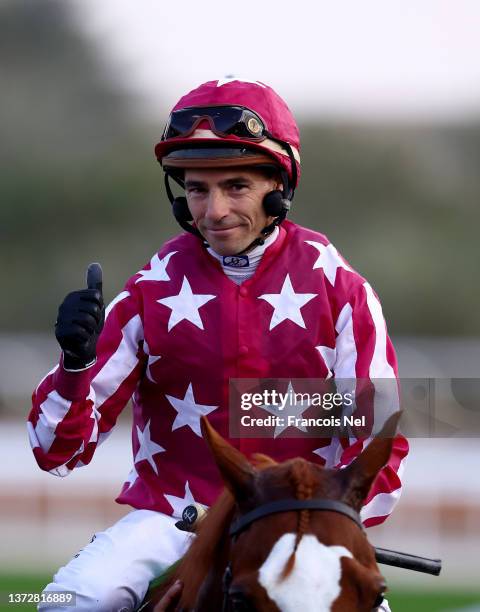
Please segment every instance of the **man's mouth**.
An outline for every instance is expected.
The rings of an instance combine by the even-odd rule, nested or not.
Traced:
[[[240,226],[237,225],[233,225],[235,226],[224,227],[206,228],[208,232],[219,234],[226,233],[231,231],[234,230]]]

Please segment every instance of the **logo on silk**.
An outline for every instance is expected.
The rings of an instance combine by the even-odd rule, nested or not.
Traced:
[[[239,255],[235,256],[223,256],[223,267],[242,268],[249,266],[249,260],[248,256]]]
[[[182,514],[182,518],[187,524],[192,525],[196,521],[198,516],[198,512],[195,506],[193,505],[189,505],[183,510]]]

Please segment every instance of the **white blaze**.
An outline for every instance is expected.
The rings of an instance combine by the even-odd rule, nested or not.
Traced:
[[[282,612],[330,612],[332,604],[340,594],[341,564],[340,560],[343,556],[352,558],[352,554],[344,546],[324,546],[314,535],[304,535],[300,541],[295,558],[295,562],[291,573],[284,579],[279,579],[289,557],[293,550],[297,534],[289,533],[283,535],[275,544],[266,560],[259,570],[259,582]]]

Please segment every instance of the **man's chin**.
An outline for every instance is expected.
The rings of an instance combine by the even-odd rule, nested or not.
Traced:
[[[225,256],[232,256],[238,254],[245,249],[248,245],[244,246],[235,244],[226,244],[222,242],[217,240],[218,241],[210,241],[209,245],[218,255]]]
[[[205,232],[205,238],[211,248],[218,254],[224,256],[235,255],[248,247],[251,241],[250,242],[240,239],[234,235],[234,231]]]

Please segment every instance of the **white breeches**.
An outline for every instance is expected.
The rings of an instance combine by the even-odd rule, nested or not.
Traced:
[[[160,513],[148,510],[134,510],[105,531],[96,534],[94,539],[75,557],[55,574],[51,583],[46,586],[44,592],[59,591],[71,591],[76,593],[76,607],[67,607],[51,606],[46,603],[39,605],[38,610],[45,612],[70,612],[74,611],[93,612],[131,612],[140,604],[144,597],[150,581],[159,575],[170,565],[179,559],[185,552],[192,536],[177,529],[174,524],[177,519]]]

